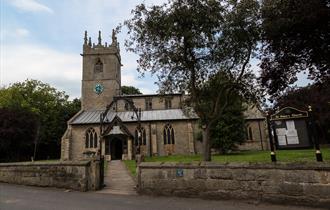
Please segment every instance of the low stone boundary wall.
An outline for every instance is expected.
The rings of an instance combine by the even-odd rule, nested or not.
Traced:
[[[171,195],[187,197],[200,197],[210,199],[234,199],[259,201],[263,201],[275,203],[326,207],[330,207],[330,163],[316,163],[268,164],[239,164],[235,163],[227,164],[217,164],[212,162],[187,164],[179,163],[166,163],[144,162],[139,165],[138,172],[138,192],[142,194],[161,195]]]
[[[70,189],[82,191],[95,190],[99,189],[100,176],[99,173],[100,161],[81,161],[77,162],[69,161],[65,161],[63,162],[40,162],[6,163],[0,163],[0,182],[12,183],[17,184],[38,186],[49,187],[54,187]]]

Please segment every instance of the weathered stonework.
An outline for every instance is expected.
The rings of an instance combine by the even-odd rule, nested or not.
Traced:
[[[82,191],[94,190],[98,190],[100,185],[100,176],[99,172],[100,162],[98,161],[81,161],[77,162],[69,161],[64,162],[57,162],[41,163],[37,162],[21,163],[0,163],[0,182],[27,185],[47,187],[53,187],[70,189]]]
[[[82,92],[81,101],[82,107],[81,111],[68,121],[68,128],[62,138],[61,153],[61,160],[80,160],[88,157],[92,158],[99,153],[106,156],[109,161],[112,158],[132,159],[137,150],[142,154],[157,156],[183,154],[192,154],[201,153],[202,149],[202,142],[196,139],[200,131],[197,115],[189,115],[183,101],[188,97],[184,94],[180,93],[161,95],[156,94],[144,95],[121,95],[121,61],[119,45],[114,32],[111,44],[102,44],[101,34],[99,31],[98,43],[94,45],[88,37],[86,31],[84,40],[82,58],[83,58],[82,73]],[[145,145],[136,145],[136,140],[135,132],[138,126],[137,120],[131,121],[127,120],[121,124],[125,131],[123,134],[107,134],[104,138],[100,137],[100,115],[112,101],[119,99],[109,112],[129,115],[133,107],[128,107],[128,103],[126,99],[133,101],[135,107],[139,109],[147,115],[157,110],[165,111],[166,114],[161,114],[171,117],[160,119],[156,113],[156,117],[144,120],[140,123],[145,132]],[[262,139],[255,138],[253,145],[249,143],[241,146],[244,149],[266,149],[266,137],[264,133],[264,125],[258,130],[263,129],[263,133],[260,135]],[[86,141],[86,134],[91,128],[97,135],[97,146],[91,147]],[[164,144],[164,133],[166,125],[170,125],[173,129],[173,137],[175,141],[170,143]],[[256,116],[249,120],[253,129],[257,128],[254,123],[254,119],[262,122],[262,116]],[[86,122],[93,115],[93,111],[98,113],[96,119],[92,122]],[[78,123],[74,120],[83,114],[86,120]],[[122,154],[114,155],[117,151],[122,150]],[[184,114],[180,114],[172,110],[179,110]],[[264,143],[265,147],[260,147],[260,143]],[[110,124],[114,121],[108,122],[106,123]],[[253,113],[258,112],[254,109]],[[116,148],[115,151],[110,148]]]
[[[326,163],[308,163],[272,164],[244,164],[234,163],[228,164],[206,163],[206,162],[187,164],[177,163],[158,163],[144,162],[139,165],[138,170],[138,190],[140,194],[161,195],[171,195],[189,197],[200,197],[210,199],[239,199],[277,203],[283,204],[285,203],[297,205],[317,206],[326,208],[330,206],[330,165]]]

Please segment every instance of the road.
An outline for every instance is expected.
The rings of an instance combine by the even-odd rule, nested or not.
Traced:
[[[206,200],[187,198],[165,197],[139,196],[134,196],[105,194],[101,194],[93,192],[82,192],[68,191],[61,189],[32,187],[0,183],[0,209],[3,210],[101,210],[105,209],[110,210],[146,210],[150,209],[163,210],[187,209],[192,210],[204,210],[208,209],[225,210],[238,210],[242,209],[247,210],[312,210],[311,208],[282,206],[276,205],[261,204],[257,205],[232,201],[220,201]]]

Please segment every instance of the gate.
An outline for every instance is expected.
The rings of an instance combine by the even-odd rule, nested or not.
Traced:
[[[104,156],[101,155],[100,160],[100,174],[99,172],[100,178],[100,182],[99,189],[102,189],[104,186],[104,169],[105,165]]]

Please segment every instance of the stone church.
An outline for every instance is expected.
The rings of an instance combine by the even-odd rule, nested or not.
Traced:
[[[107,160],[120,159],[133,159],[135,154],[139,153],[149,156],[160,156],[178,154],[191,154],[202,153],[202,143],[197,137],[199,130],[197,116],[182,105],[187,95],[181,94],[175,94],[159,95],[155,94],[135,95],[121,95],[121,59],[119,46],[116,36],[112,33],[112,42],[103,44],[99,33],[97,45],[93,43],[85,31],[82,57],[83,63],[82,67],[81,110],[69,120],[67,129],[61,140],[61,160],[74,160],[85,159],[97,155],[101,152]],[[264,116],[256,109],[250,111],[247,117],[247,143],[239,146],[243,149],[267,149],[267,144],[264,121]],[[103,115],[103,123],[100,127],[101,117]]]

